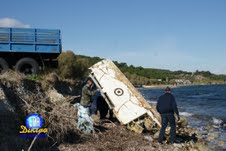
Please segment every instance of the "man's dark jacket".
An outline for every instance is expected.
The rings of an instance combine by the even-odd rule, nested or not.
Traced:
[[[156,108],[159,113],[161,114],[172,113],[176,113],[179,117],[179,113],[178,111],[176,102],[174,96],[170,93],[165,93],[165,94],[159,97]]]

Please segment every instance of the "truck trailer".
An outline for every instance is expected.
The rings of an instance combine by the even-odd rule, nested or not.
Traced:
[[[35,74],[39,73],[40,69],[44,69],[46,67],[57,67],[58,61],[57,63],[57,58],[62,51],[61,36],[60,30],[52,29],[45,29],[23,28],[8,28],[0,27],[0,73],[5,71],[9,69],[14,69],[19,72],[27,74]]]

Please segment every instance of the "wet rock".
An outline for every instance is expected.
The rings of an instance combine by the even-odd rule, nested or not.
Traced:
[[[197,142],[195,146],[198,148],[199,151],[211,151],[211,150],[207,145],[207,144],[203,142],[199,142],[198,144]]]
[[[186,127],[188,125],[188,121],[186,119],[182,119],[178,122],[178,126],[181,127]]]
[[[223,147],[225,143],[223,142],[225,141],[220,141],[216,143],[218,144],[217,145],[221,146],[222,147]]]
[[[208,125],[206,128],[206,130],[210,131],[211,129],[212,131],[213,127],[212,125]]]
[[[208,141],[212,141],[213,140],[219,136],[219,132],[212,132],[214,133],[210,133],[207,138]]]
[[[204,131],[200,134],[203,135],[208,135],[208,132],[206,131]]]
[[[223,124],[223,129],[226,129],[226,124]]]

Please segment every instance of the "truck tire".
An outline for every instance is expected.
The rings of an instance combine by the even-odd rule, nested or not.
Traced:
[[[9,66],[5,59],[1,58],[0,59],[0,73],[2,73],[9,69]]]
[[[23,58],[21,59],[16,63],[15,67],[16,71],[26,74],[38,74],[39,72],[39,65],[36,60],[35,60],[31,58]]]

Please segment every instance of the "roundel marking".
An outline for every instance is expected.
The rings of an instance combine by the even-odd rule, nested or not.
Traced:
[[[121,88],[116,88],[114,91],[115,95],[120,96],[121,96],[125,93],[124,92]]]

